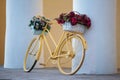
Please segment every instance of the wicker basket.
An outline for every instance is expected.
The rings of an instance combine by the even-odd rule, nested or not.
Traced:
[[[66,22],[61,26],[63,26],[63,30],[67,31],[65,30],[69,31],[73,31],[78,32],[85,33],[86,29],[87,28],[83,25],[77,24],[73,26],[68,22]]]
[[[43,32],[40,30],[36,31],[35,29],[32,29],[33,35],[39,35]]]
[[[42,32],[42,30],[35,30],[33,25],[32,27],[31,25],[31,28],[33,35],[40,35]]]

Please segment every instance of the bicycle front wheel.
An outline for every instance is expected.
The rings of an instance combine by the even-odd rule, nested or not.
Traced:
[[[40,48],[40,40],[36,38],[33,38],[33,39],[30,44],[27,50],[24,61],[24,66],[23,67],[25,72],[30,72],[35,66],[37,62],[37,56],[36,58],[37,54],[39,54],[41,53],[38,53]]]
[[[83,63],[85,55],[85,50],[84,46],[83,41],[79,35],[78,34],[74,34],[70,36],[69,36],[63,40],[63,41],[60,46],[60,50],[58,56],[59,56],[58,61],[58,65],[59,69],[63,74],[67,74],[70,75],[74,74],[79,70]]]

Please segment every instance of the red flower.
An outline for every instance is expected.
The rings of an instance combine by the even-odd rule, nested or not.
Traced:
[[[74,17],[73,17],[70,19],[71,25],[76,25],[77,23],[77,19]]]
[[[64,20],[60,20],[60,23],[63,24],[66,22]]]
[[[60,14],[59,18],[62,19],[64,18],[65,13],[61,13],[63,14]]]
[[[86,24],[87,28],[90,28],[91,24],[91,22],[89,22]]]
[[[86,18],[87,22],[91,22],[90,18],[86,17],[88,18]]]
[[[72,26],[73,25],[80,24],[86,26],[84,27],[90,28],[91,24],[91,20],[90,19],[87,15],[83,14],[79,14],[73,11],[69,12],[71,13],[64,13],[60,14],[59,18],[56,19],[59,24],[64,24],[66,22],[70,22]]]
[[[81,21],[82,19],[81,15],[76,14],[76,17],[78,21]]]
[[[69,13],[70,18],[75,16],[75,13],[73,11]]]
[[[66,22],[62,19],[60,19],[56,18],[56,19],[59,25],[60,24],[64,24]]]

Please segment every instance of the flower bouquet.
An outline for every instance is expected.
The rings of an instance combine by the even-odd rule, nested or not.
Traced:
[[[58,18],[54,18],[57,20],[58,24],[61,24],[63,26],[63,30],[74,31],[83,33],[87,30],[85,29],[89,29],[91,25],[91,21],[89,17],[87,15],[78,13],[79,12],[72,11],[68,13],[64,13],[60,14]]]
[[[34,35],[40,35],[44,29],[42,29],[46,26],[49,31],[51,27],[50,26],[49,21],[51,20],[44,18],[46,17],[36,16],[35,16],[31,19],[33,20],[30,20],[29,28],[30,27],[31,28]],[[47,33],[46,29],[45,32],[46,33]]]

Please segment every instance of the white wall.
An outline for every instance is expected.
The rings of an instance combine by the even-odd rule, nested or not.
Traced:
[[[22,68],[23,66],[23,61],[26,50],[28,46],[28,44],[32,38],[33,37],[31,32],[28,26],[29,22],[29,21],[34,15],[38,15],[38,14],[42,15],[42,0],[6,0],[6,30],[5,47],[5,54],[4,67],[7,68]]]
[[[116,0],[73,0],[73,10],[82,13],[86,14],[90,17],[92,21],[92,25],[91,27],[85,35],[85,39],[87,40],[88,45],[88,49],[86,53],[86,56],[85,61],[82,67],[79,71],[78,73],[81,74],[81,73],[92,74],[107,74],[116,73],[116,33],[115,35],[116,31]]]

